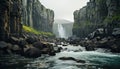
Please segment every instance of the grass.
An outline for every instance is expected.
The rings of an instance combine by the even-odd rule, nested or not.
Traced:
[[[23,29],[26,33],[27,32],[39,35],[48,36],[54,36],[54,34],[50,32],[48,32],[38,31],[31,27],[23,25]]]

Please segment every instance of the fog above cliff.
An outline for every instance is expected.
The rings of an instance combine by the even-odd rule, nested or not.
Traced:
[[[73,18],[73,12],[77,9],[79,9],[86,5],[86,3],[90,0],[40,0],[40,1],[44,6],[53,10],[54,10],[55,14],[55,19],[62,19],[60,18],[65,19],[72,21],[74,21]]]

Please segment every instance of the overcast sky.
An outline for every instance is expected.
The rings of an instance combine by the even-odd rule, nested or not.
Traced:
[[[54,10],[55,14],[55,19],[66,19],[72,21],[73,21],[73,13],[74,11],[79,9],[86,5],[86,3],[90,0],[40,0],[40,1],[46,8],[50,8],[50,9]]]

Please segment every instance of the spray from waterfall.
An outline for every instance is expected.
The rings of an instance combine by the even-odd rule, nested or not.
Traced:
[[[60,39],[61,38],[66,38],[66,33],[63,26],[61,25],[63,24],[58,24],[58,30]]]

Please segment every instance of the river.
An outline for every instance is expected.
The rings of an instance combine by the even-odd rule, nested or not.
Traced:
[[[34,58],[25,58],[21,56],[17,55],[8,55],[0,56],[0,69],[120,69],[120,57],[119,53],[117,54],[115,54],[108,52],[105,51],[107,50],[99,49],[95,51],[87,51],[83,48],[85,47],[78,46],[74,46],[70,45],[66,46],[58,45],[64,48],[63,49],[60,53],[55,54],[57,55],[55,56],[42,55],[41,57],[33,59]],[[78,63],[72,60],[59,60],[60,57],[72,57],[76,59],[84,60],[87,62],[85,63]]]

